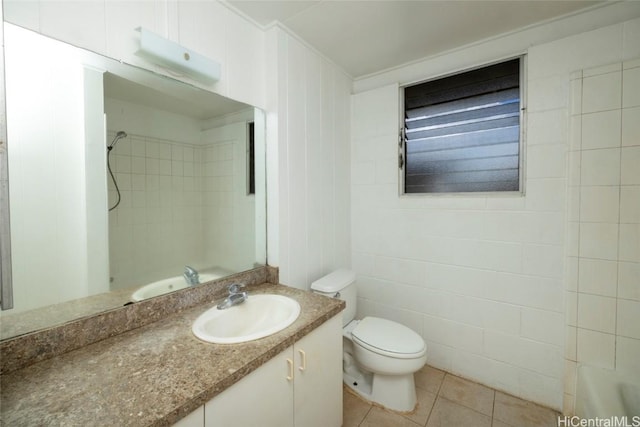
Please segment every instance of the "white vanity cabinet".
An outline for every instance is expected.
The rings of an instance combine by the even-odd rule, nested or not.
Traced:
[[[342,330],[341,313],[331,319],[217,396],[204,405],[204,426],[209,427],[338,427],[342,425]],[[189,427],[193,424],[184,424]]]
[[[343,418],[342,369],[343,348],[342,339],[342,315],[339,314],[293,345],[294,373],[293,419],[295,427],[341,427]]]

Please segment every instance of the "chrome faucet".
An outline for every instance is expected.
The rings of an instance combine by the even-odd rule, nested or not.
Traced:
[[[240,289],[245,287],[245,285],[237,284],[233,284],[228,287],[229,296],[216,306],[218,310],[223,310],[242,303],[248,299],[248,294],[246,291],[240,292]]]
[[[197,271],[193,268],[189,266],[185,266],[185,271],[183,274],[183,276],[188,285],[193,286],[198,285],[199,283],[199,275]]]

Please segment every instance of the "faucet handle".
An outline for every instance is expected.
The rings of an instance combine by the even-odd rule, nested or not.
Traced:
[[[240,289],[244,288],[246,286],[243,284],[232,284],[228,286],[228,290],[229,294],[236,294],[240,292]]]

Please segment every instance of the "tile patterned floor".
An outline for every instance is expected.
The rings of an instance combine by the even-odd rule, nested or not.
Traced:
[[[402,415],[376,407],[361,399],[345,388],[344,393],[344,408],[343,427],[517,427],[556,427],[558,413],[552,410],[453,375],[426,365],[424,368],[415,374],[416,389],[418,402],[417,410],[410,414]]]

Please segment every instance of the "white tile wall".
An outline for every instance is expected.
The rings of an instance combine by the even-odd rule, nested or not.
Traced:
[[[640,185],[640,169],[638,166],[640,163],[640,146],[636,146],[626,147],[622,148],[621,159],[621,185]]]
[[[640,144],[640,107],[630,107],[622,110],[622,131],[621,129],[622,146],[636,146]]]
[[[573,85],[584,89],[575,93],[574,104],[581,98],[581,104],[573,116],[583,124],[577,136],[578,143],[572,145],[572,149],[581,156],[581,163],[570,163],[571,175],[580,175],[580,180],[572,180],[570,191],[575,197],[569,198],[569,209],[579,229],[579,250],[577,294],[577,322],[567,316],[568,338],[576,344],[566,347],[565,356],[569,361],[628,372],[638,372],[640,356],[640,255],[640,196],[639,185],[640,143],[638,139],[637,79],[640,62],[630,61],[599,67],[576,75]],[[576,295],[574,285],[567,281],[566,286],[568,298],[572,302]],[[565,395],[569,400],[576,394],[573,384],[566,384]],[[573,371],[577,368],[569,363],[566,370]]]
[[[615,369],[615,356],[616,358],[615,346],[616,336],[613,334],[609,334],[581,328],[577,328],[577,361],[588,365],[611,369]]]
[[[637,354],[640,354],[640,340],[636,339],[628,338],[618,335],[616,338],[616,368],[624,372],[640,372],[640,359]]]
[[[624,64],[625,68],[623,72],[624,87],[624,91],[622,99],[622,104],[623,108],[636,107],[640,105],[640,67],[636,60]]]
[[[602,259],[609,260],[613,260],[617,259],[618,247],[618,224],[614,223],[594,223],[580,222],[580,248],[579,253],[581,257]]]
[[[640,283],[640,263],[634,262],[618,262],[618,296],[621,298],[640,301],[640,288],[637,283]]]
[[[621,299],[617,303],[617,334],[623,336],[640,340],[640,302]]]
[[[170,158],[172,149],[178,158],[185,148],[193,150],[192,146],[181,142],[165,141],[138,135],[130,135],[117,144],[111,155],[111,161],[121,193],[121,203],[110,214],[110,273],[113,278],[112,287],[124,288],[179,274],[185,265],[196,264],[203,266],[202,253],[203,248],[201,215],[187,214],[186,208],[201,209],[201,202],[185,195],[194,192],[194,183],[185,185],[184,170],[194,170],[193,165],[187,166],[182,162],[155,158],[161,156]],[[116,190],[109,178],[109,203],[112,207],[116,201]],[[116,132],[109,132],[108,139],[112,139]]]
[[[616,323],[616,299],[597,295],[592,295],[584,293],[579,293],[578,298],[578,327],[612,334],[615,333]]]
[[[580,220],[584,222],[596,222],[613,223],[617,222],[619,215],[619,187],[615,186],[582,186],[579,195],[580,199],[579,204]]]
[[[581,154],[581,185],[618,185],[620,181],[620,148],[612,148],[610,149],[588,150],[583,150]]]
[[[578,284],[580,293],[594,294],[611,297],[616,297],[618,278],[618,262],[598,259],[580,258],[578,264]]]
[[[584,75],[582,97],[582,112],[583,114],[616,109],[620,108],[622,96],[621,90],[622,82],[621,64],[617,64],[617,66],[612,68],[608,66],[596,69],[588,75]]]
[[[255,261],[255,212],[254,197],[246,195],[245,171],[246,123],[240,122],[205,131],[203,135],[204,146],[181,141],[168,141],[142,135],[130,135],[118,143],[112,153],[112,167],[115,171],[122,198],[119,206],[110,213],[110,273],[113,278],[112,288],[125,288],[180,274],[186,264],[197,268],[219,267],[230,272],[250,269]],[[115,188],[109,178],[109,201],[111,207],[117,198]],[[111,131],[107,137],[110,141],[116,132]],[[128,105],[131,112],[137,108],[133,105]],[[158,118],[164,113],[157,112]]]
[[[622,115],[620,109],[611,110],[582,115],[582,149],[594,149],[619,147],[621,140],[621,120]]]

